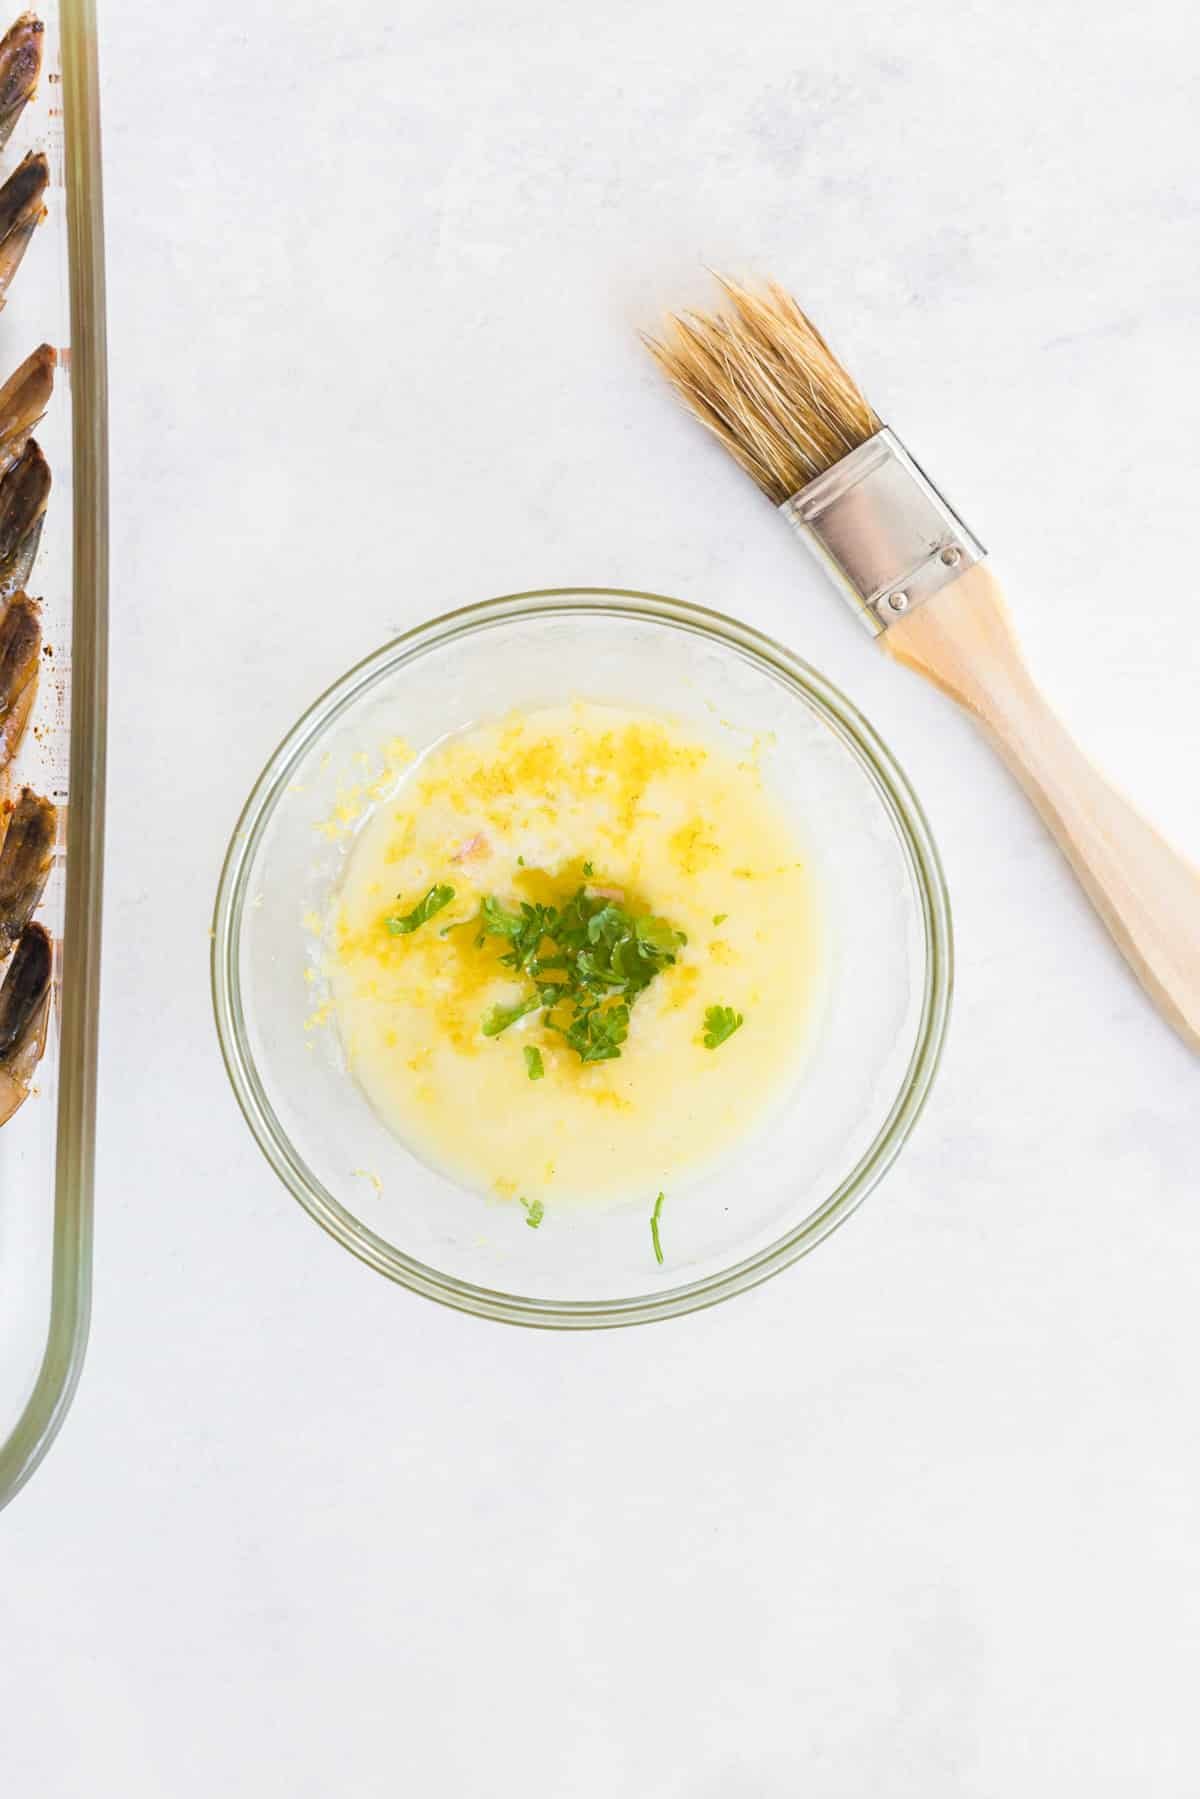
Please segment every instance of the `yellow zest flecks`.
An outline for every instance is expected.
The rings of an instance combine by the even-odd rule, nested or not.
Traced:
[[[615,1111],[632,1111],[634,1107],[634,1099],[611,1088],[595,1083],[585,1085],[581,1083],[581,1093],[586,1100],[593,1105]]]
[[[349,760],[360,776],[353,785],[339,787],[335,802],[328,815],[314,822],[314,830],[328,840],[335,842],[350,836],[365,814],[392,791],[400,774],[414,759],[414,751],[405,739],[398,736],[388,740],[377,765],[365,750],[355,751]],[[319,765],[322,771],[328,767],[332,759],[331,752],[325,752]]]
[[[343,804],[366,807],[322,936],[342,1041],[354,1045],[354,1073],[380,1115],[412,1148],[465,1184],[505,1200],[581,1201],[639,1196],[652,1169],[654,1190],[713,1156],[744,1132],[798,1062],[815,976],[814,904],[792,827],[766,791],[759,759],[723,745],[667,718],[579,702],[506,717],[444,741],[414,764],[384,757],[391,776],[379,793],[347,791]],[[584,883],[617,894],[635,915],[654,912],[688,935],[678,958],[634,1001],[628,1039],[614,1061],[585,1065],[537,1010],[492,1038],[480,1026],[493,1004],[512,1004],[529,992],[525,977],[502,965],[507,940],[479,933],[480,902],[559,904]],[[747,1012],[748,1026],[716,1054],[700,1046],[704,1007],[715,1002]],[[412,910],[432,886],[452,886],[454,898],[414,932],[392,935],[386,919]],[[531,1082],[522,1050],[533,1045],[541,1051],[544,1076]],[[737,915],[724,932],[713,934],[718,914]]]
[[[365,810],[364,790],[360,784],[352,787],[340,789],[332,814],[319,828],[327,836],[334,837],[347,835],[362,817]]]
[[[696,875],[703,869],[712,865],[720,857],[721,851],[719,843],[703,819],[694,818],[673,832],[669,839],[669,848],[683,875]]]
[[[678,1011],[693,1002],[701,977],[701,970],[699,964],[693,961],[684,963],[673,971],[669,994],[664,1000],[664,1005],[672,1011]]]
[[[309,1016],[305,1021],[304,1029],[309,1033],[325,1026],[333,1012],[334,1002],[331,997],[322,1002]]]
[[[386,859],[389,866],[403,862],[410,852],[416,828],[415,818],[406,811],[402,810],[396,813],[397,828],[389,845]]]

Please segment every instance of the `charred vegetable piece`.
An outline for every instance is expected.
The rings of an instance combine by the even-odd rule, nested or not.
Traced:
[[[56,838],[57,812],[52,803],[26,788],[21,793],[11,816],[0,853],[0,956],[19,939],[40,899],[50,870]]]
[[[0,307],[6,302],[7,291],[22,261],[34,231],[45,216],[44,194],[49,182],[49,170],[46,156],[41,152],[30,152],[0,188]]]
[[[25,106],[34,95],[41,70],[44,38],[44,24],[31,11],[21,14],[0,40],[0,150],[6,144]]]
[[[22,935],[0,988],[0,1063],[8,1060],[24,1037],[30,1018],[34,1015],[49,984],[52,957],[48,935],[40,924],[30,924]]]
[[[52,951],[48,936],[40,924],[30,924],[23,933],[0,989],[0,1125],[6,1123],[28,1096],[29,1083],[44,1051],[51,993]]]
[[[30,439],[21,455],[0,481],[0,599],[7,599],[26,586],[38,549],[51,486],[50,467],[36,442]]]
[[[41,650],[41,630],[38,605],[22,593],[12,599],[0,619],[0,772],[10,762],[23,734],[35,693]]]
[[[49,345],[43,344],[26,359],[0,388],[0,475],[6,473],[22,455],[32,432],[45,411],[52,393],[56,355]]]

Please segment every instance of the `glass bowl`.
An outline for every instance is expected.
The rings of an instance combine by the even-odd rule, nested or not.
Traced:
[[[812,1249],[857,1207],[898,1154],[928,1095],[944,1039],[952,980],[952,930],[944,877],[925,818],[904,776],[871,728],[835,688],[785,649],[740,623],[668,597],[581,588],[517,594],[451,613],[402,636],[350,671],[309,709],[268,762],[237,825],[219,883],[212,954],[215,1013],[222,1050],[238,1101],[267,1160],[313,1218],[363,1261],[419,1293],[479,1315],[519,1324],[572,1328],[642,1323],[709,1305],[756,1284]],[[418,752],[469,725],[514,709],[578,698],[667,714],[703,733],[754,734],[766,783],[792,817],[817,884],[824,935],[825,992],[815,1009],[802,1071],[790,1091],[725,1161],[672,1192],[662,1220],[664,1266],[653,1257],[648,1220],[654,1198],[548,1213],[536,1231],[517,1207],[462,1188],[410,1152],[381,1122],[344,1066],[335,1028],[311,1029],[321,996],[311,929],[339,882],[364,792],[378,772],[383,747],[400,736]]]

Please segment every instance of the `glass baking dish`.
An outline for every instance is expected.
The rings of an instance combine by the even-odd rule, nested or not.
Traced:
[[[45,25],[42,76],[0,159],[0,176],[7,176],[28,150],[42,149],[49,160],[48,215],[34,234],[0,316],[0,381],[43,341],[59,353],[54,392],[36,434],[54,478],[40,548],[26,588],[43,602],[44,653],[37,700],[14,767],[13,791],[27,783],[59,807],[59,843],[39,914],[56,947],[48,1042],[26,1103],[0,1130],[0,1508],[18,1491],[39,1463],[57,1432],[76,1387],[86,1342],[90,1291],[92,1191],[103,824],[107,595],[107,462],[103,262],[95,24],[92,0],[47,0],[34,8]]]

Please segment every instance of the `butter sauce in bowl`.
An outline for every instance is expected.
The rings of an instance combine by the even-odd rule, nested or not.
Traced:
[[[288,736],[259,781],[232,841],[218,895],[212,963],[219,1035],[237,1097],[267,1158],[313,1217],[364,1261],[419,1292],[488,1317],[568,1328],[648,1321],[715,1302],[776,1272],[815,1245],[856,1207],[899,1151],[929,1091],[944,1034],[951,982],[950,914],[936,851],[913,793],[878,738],[836,690],[785,650],[735,621],[654,595],[578,590],[512,596],[436,620],[379,651],[322,697]]]

